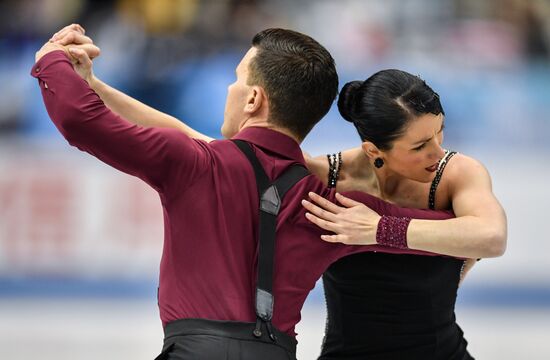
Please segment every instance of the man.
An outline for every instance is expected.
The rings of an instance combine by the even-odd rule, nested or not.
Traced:
[[[159,293],[160,316],[165,328],[165,344],[160,358],[179,359],[295,359],[294,327],[300,318],[300,310],[308,293],[328,266],[341,257],[362,251],[382,251],[396,253],[423,253],[406,248],[406,229],[410,218],[448,219],[449,213],[398,208],[366,194],[352,193],[352,197],[385,215],[382,219],[391,219],[396,225],[375,233],[378,246],[348,246],[323,242],[319,238],[323,231],[307,220],[301,202],[311,190],[333,201],[336,195],[313,176],[306,176],[290,189],[283,198],[277,221],[277,241],[273,255],[274,261],[272,319],[260,322],[254,306],[258,257],[258,211],[259,197],[253,169],[246,157],[232,140],[207,141],[190,138],[175,129],[143,127],[129,123],[110,109],[74,70],[67,49],[58,43],[49,42],[37,53],[32,75],[38,79],[48,113],[59,130],[71,144],[122,171],[140,178],[156,189],[162,202],[165,225],[164,249],[161,262]],[[328,111],[337,93],[338,80],[333,59],[324,47],[306,35],[284,29],[267,29],[255,35],[251,47],[236,69],[237,80],[229,86],[222,130],[224,137],[247,142],[271,181],[278,178],[294,165],[305,165],[299,144],[313,127]],[[83,51],[72,49],[76,71],[83,70],[78,66],[89,60]],[[74,29],[70,33],[77,44],[87,44]]]

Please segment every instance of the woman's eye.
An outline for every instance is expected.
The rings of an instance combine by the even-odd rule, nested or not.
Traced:
[[[422,150],[425,146],[427,144],[425,143],[424,143],[419,146],[415,148],[413,148],[413,150],[418,151]]]

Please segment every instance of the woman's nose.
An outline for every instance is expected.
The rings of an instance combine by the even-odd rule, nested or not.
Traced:
[[[444,155],[445,153],[444,149],[439,145],[441,144],[436,144],[435,149],[435,154],[437,159],[441,159]]]
[[[433,141],[432,144],[432,149],[431,154],[432,158],[436,160],[440,159],[444,156],[445,152],[443,148],[441,147],[440,142],[436,141]]]

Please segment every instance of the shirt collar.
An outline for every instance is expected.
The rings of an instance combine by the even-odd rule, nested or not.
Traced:
[[[271,129],[260,127],[247,127],[235,135],[232,139],[238,139],[246,141],[271,152],[280,155],[285,158],[291,159],[305,166],[305,159],[298,143],[290,137],[280,132]]]

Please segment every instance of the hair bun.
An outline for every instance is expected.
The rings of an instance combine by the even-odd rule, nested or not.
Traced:
[[[363,83],[363,81],[352,81],[345,84],[340,92],[337,105],[340,113],[343,118],[348,121],[353,123],[355,118],[356,98],[359,89]]]

